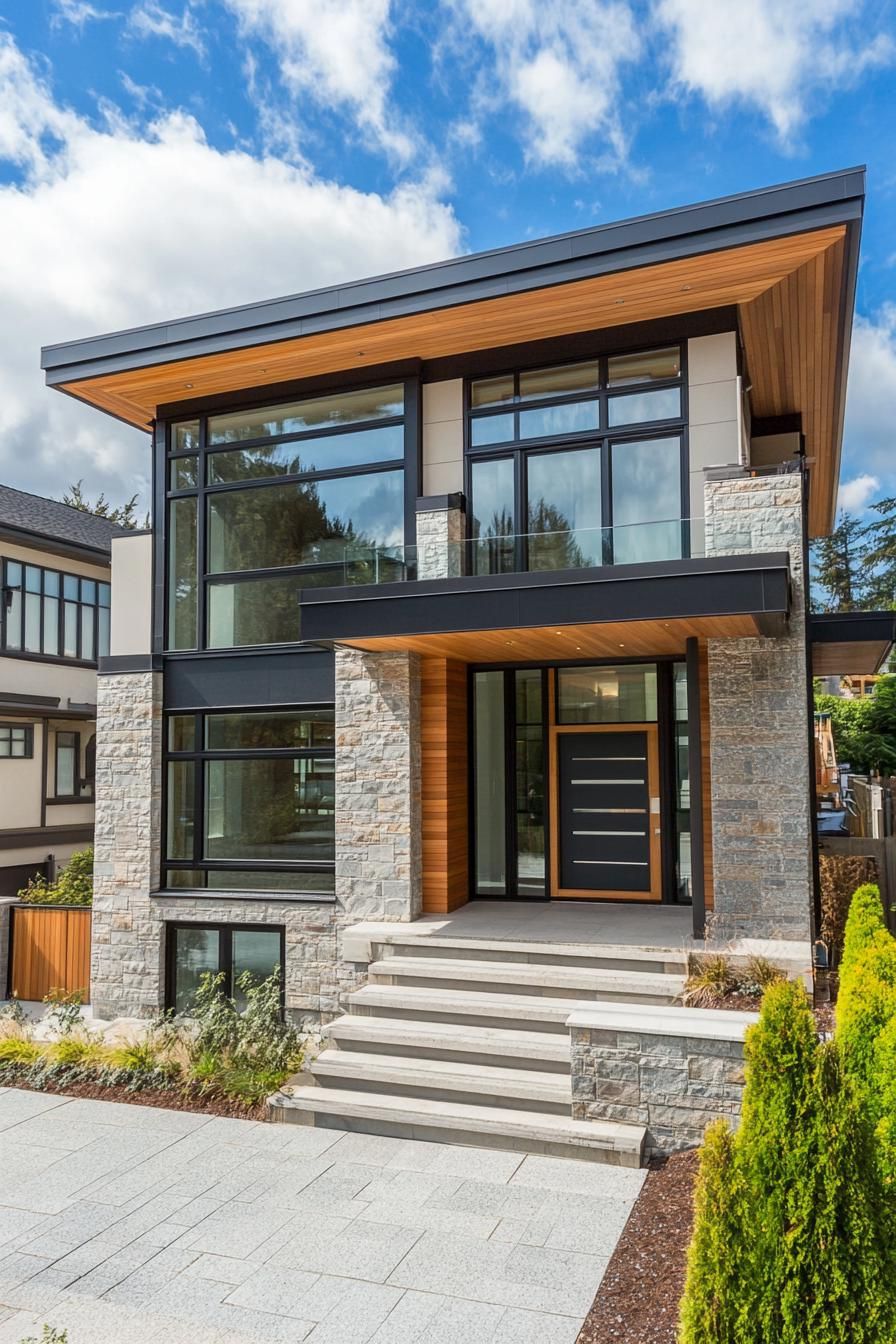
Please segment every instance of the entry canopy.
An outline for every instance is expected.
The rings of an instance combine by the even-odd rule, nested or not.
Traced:
[[[809,619],[809,637],[811,642],[812,670],[814,676],[875,675],[887,663],[896,642],[896,611],[874,611],[827,614],[812,614]]]

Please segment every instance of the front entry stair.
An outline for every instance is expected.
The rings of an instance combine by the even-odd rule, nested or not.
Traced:
[[[310,1081],[287,1088],[270,1101],[274,1117],[292,1122],[594,1160],[629,1166],[640,1166],[645,1130],[632,1124],[572,1120],[569,1033],[566,1023],[576,1003],[600,1001],[652,1008],[678,1001],[684,984],[684,953],[582,945],[504,944],[393,934],[373,946],[367,985],[347,996],[347,1013],[325,1028],[325,1048],[310,1066]]]

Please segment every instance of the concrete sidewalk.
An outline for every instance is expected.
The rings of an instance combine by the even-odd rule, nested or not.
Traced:
[[[69,1344],[234,1344],[306,1341],[313,1344],[573,1344],[645,1175],[641,1171],[566,1160],[320,1129],[215,1118],[158,1109],[0,1089],[0,1344],[16,1344],[46,1323],[68,1331]]]

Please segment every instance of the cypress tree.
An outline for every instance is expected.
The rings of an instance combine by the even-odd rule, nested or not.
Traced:
[[[879,933],[886,933],[886,926],[879,888],[876,884],[866,883],[857,888],[851,899],[844,931],[844,942],[841,966],[841,975],[847,974],[860,952],[873,945]]]
[[[876,1062],[876,1041],[896,1014],[896,941],[885,932],[874,935],[875,941],[854,958],[841,976],[836,1012],[836,1038],[840,1048],[844,1067],[875,1119],[880,1118],[882,1104]]]
[[[741,1344],[738,1323],[743,1286],[740,1277],[743,1220],[742,1193],[735,1157],[735,1139],[726,1121],[720,1118],[708,1126],[700,1156],[699,1174],[695,1190],[695,1225],[689,1249],[685,1290],[681,1308],[680,1344]]]

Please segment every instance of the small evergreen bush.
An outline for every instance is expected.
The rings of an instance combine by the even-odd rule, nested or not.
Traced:
[[[681,1316],[680,1344],[738,1344],[737,1324],[740,1307],[739,1281],[732,1270],[741,1252],[740,1235],[742,1221],[742,1192],[738,1168],[735,1161],[735,1139],[726,1121],[719,1118],[706,1129],[695,1193],[695,1225],[688,1253],[687,1276]]]
[[[836,1010],[836,1038],[841,1051],[845,1069],[866,1100],[876,1118],[881,1113],[875,1057],[877,1039],[896,1014],[896,941],[884,932],[875,935],[875,941],[856,954],[842,977]]]
[[[880,934],[886,934],[886,924],[879,889],[874,883],[866,883],[856,889],[851,900],[844,930],[841,978],[848,973],[860,954],[875,943]]]

